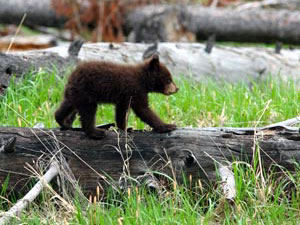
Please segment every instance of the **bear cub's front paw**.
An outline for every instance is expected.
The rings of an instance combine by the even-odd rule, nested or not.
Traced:
[[[156,132],[163,133],[169,132],[176,129],[176,125],[174,124],[165,124],[153,130]]]

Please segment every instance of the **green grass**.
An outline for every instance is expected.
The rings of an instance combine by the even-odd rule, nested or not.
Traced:
[[[287,179],[268,179],[263,190],[260,186],[261,182],[257,177],[257,174],[242,166],[236,165],[235,169],[237,186],[237,197],[233,205],[224,200],[220,186],[213,188],[205,189],[195,186],[183,185],[159,195],[147,192],[145,188],[136,188],[130,189],[130,195],[127,191],[123,195],[111,194],[105,201],[83,205],[75,201],[71,204],[74,208],[71,213],[62,207],[58,210],[53,202],[46,200],[38,205],[32,206],[28,213],[24,213],[20,219],[11,224],[16,224],[20,221],[26,224],[61,224],[65,220],[69,224],[122,224],[126,225],[139,224],[171,224],[229,224],[299,224],[300,212],[299,179],[295,180],[294,189],[291,195],[291,191],[285,187],[288,183]]]
[[[237,163],[233,164],[237,193],[234,205],[224,201],[220,183],[212,187],[202,187],[198,181],[187,179],[186,184],[171,188],[161,194],[150,193],[144,188],[133,188],[128,192],[120,194],[110,190],[106,199],[101,202],[87,204],[83,204],[76,200],[69,202],[67,206],[63,204],[49,193],[44,192],[38,203],[31,205],[29,210],[25,211],[19,219],[15,219],[12,224],[75,224],[229,224],[299,224],[300,218],[300,171],[298,167],[293,175],[287,172],[279,177],[274,171],[269,172],[263,171],[263,177],[259,175],[257,164]],[[237,127],[252,126],[261,126],[280,121],[300,115],[300,88],[295,83],[276,80],[270,78],[259,84],[218,84],[212,81],[208,81],[204,84],[195,83],[179,77],[176,82],[180,90],[177,94],[168,97],[157,94],[150,94],[151,106],[164,121],[175,123],[180,127],[190,126],[194,127],[209,126],[233,126]],[[42,123],[48,128],[57,127],[53,114],[61,99],[66,78],[60,78],[55,73],[51,74],[41,72],[36,75],[29,74],[25,78],[24,82],[16,84],[12,82],[5,95],[0,99],[0,120],[2,126],[32,126],[38,123]],[[114,108],[109,105],[102,105],[98,107],[97,118],[97,124],[114,122]],[[7,204],[6,181],[0,187],[0,210],[6,210],[12,204]],[[131,113],[129,119],[129,126],[141,129],[150,129]],[[74,125],[79,126],[78,119]]]

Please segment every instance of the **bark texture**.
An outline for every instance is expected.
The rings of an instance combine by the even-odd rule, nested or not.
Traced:
[[[57,129],[46,130],[5,127],[0,128],[0,139],[2,144],[0,154],[0,183],[4,182],[5,178],[10,174],[9,188],[18,188],[15,190],[22,190],[21,188],[32,174],[24,168],[25,163],[36,164],[40,161],[49,161],[54,155],[58,156],[60,152],[66,157],[71,170],[83,188],[85,193],[94,193],[98,183],[115,185],[122,175],[126,174],[134,178],[150,171],[157,171],[165,173],[172,177],[176,177],[179,182],[182,178],[182,171],[187,175],[192,174],[193,179],[201,179],[208,181],[214,181],[216,177],[215,168],[219,165],[227,165],[236,160],[252,162],[254,146],[258,145],[264,168],[276,163],[289,169],[293,169],[294,162],[300,162],[300,137],[299,128],[287,127],[280,124],[262,129],[246,128],[182,128],[166,134],[160,134],[147,131],[131,131],[127,136],[113,131],[107,131],[107,136],[101,140],[89,140],[82,131],[75,130],[61,131]]]

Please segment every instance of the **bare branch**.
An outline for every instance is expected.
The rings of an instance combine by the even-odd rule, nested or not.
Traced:
[[[19,216],[24,209],[38,196],[46,185],[50,183],[50,182],[54,177],[58,175],[58,164],[53,162],[48,170],[40,179],[28,193],[21,199],[8,211],[4,213],[0,219],[0,225],[3,225],[8,224],[12,217]]]

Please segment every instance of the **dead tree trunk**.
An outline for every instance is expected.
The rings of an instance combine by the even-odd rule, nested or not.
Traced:
[[[280,10],[265,9],[243,10],[212,8],[205,8],[200,5],[176,6],[170,6],[166,5],[160,6],[153,5],[138,9],[128,15],[126,23],[128,31],[132,31],[132,40],[138,42],[172,41],[171,39],[174,35],[169,34],[170,29],[173,34],[179,34],[183,32],[191,32],[196,34],[198,40],[207,40],[210,35],[215,34],[217,41],[255,42],[264,42],[269,43],[278,41],[291,44],[299,44],[300,28],[300,15],[298,11]]]
[[[106,137],[101,140],[89,140],[82,131],[73,130],[63,131],[56,129],[44,130],[25,128],[16,128],[4,127],[0,128],[0,177],[1,184],[9,174],[9,188],[16,188],[19,192],[32,173],[24,169],[24,165],[47,161],[61,152],[67,160],[71,170],[86,193],[94,192],[98,183],[103,184],[115,185],[120,176],[124,173],[134,178],[150,171],[157,171],[167,174],[172,177],[176,177],[179,182],[182,178],[182,171],[187,175],[191,174],[194,180],[200,179],[212,181],[216,178],[215,168],[219,165],[227,165],[235,160],[251,162],[255,151],[259,149],[263,164],[267,168],[274,164],[280,165],[292,170],[294,161],[300,163],[300,137],[299,128],[287,127],[285,123],[263,128],[187,128],[179,129],[167,134],[161,134],[145,131],[133,131],[127,135],[118,133],[114,131],[108,131]],[[299,122],[299,117],[293,120]]]

